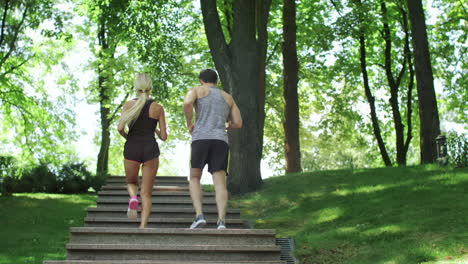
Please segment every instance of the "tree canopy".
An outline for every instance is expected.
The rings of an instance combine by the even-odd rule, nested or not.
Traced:
[[[222,0],[201,1],[101,0],[63,0],[59,1],[37,0],[1,0],[0,58],[0,156],[15,157],[23,165],[43,162],[58,165],[70,160],[86,159],[78,155],[75,145],[80,136],[76,124],[78,97],[85,93],[87,103],[99,112],[90,117],[100,124],[94,131],[86,131],[95,135],[94,144],[100,151],[89,158],[98,173],[122,174],[121,156],[124,140],[116,132],[116,122],[124,102],[133,96],[132,83],[135,72],[149,72],[154,82],[153,97],[165,107],[168,115],[169,139],[162,149],[170,152],[178,144],[186,144],[189,137],[185,127],[181,106],[184,93],[197,83],[197,73],[204,68],[216,68],[220,75],[222,88],[233,94],[241,109],[246,124],[244,130],[230,135],[232,146],[231,174],[244,175],[257,185],[261,180],[260,167],[260,160],[267,161],[277,175],[285,170],[285,100],[283,96],[284,77],[283,54],[283,6],[291,1],[244,1]],[[301,165],[303,170],[367,167],[413,164],[420,163],[421,97],[417,94],[418,85],[413,32],[407,1],[398,0],[392,1],[318,1],[296,1],[295,40],[298,66],[297,77],[298,118]],[[433,0],[431,6],[422,1],[427,27],[427,38],[442,132],[447,133],[457,125],[466,135],[467,67],[467,12],[463,1]],[[90,51],[74,61],[67,56],[79,49]],[[81,80],[78,73],[70,68],[71,63],[80,71],[89,73],[89,81]],[[250,161],[254,166],[246,167]]]

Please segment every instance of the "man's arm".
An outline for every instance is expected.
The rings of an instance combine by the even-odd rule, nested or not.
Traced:
[[[195,89],[193,87],[186,95],[184,99],[183,109],[185,116],[186,120],[186,124],[190,134],[193,130],[194,125],[193,124],[193,105],[195,101],[197,98]]]
[[[229,117],[229,121],[227,129],[230,130],[238,129],[242,128],[242,119],[240,111],[233,98],[231,96],[232,102]]]

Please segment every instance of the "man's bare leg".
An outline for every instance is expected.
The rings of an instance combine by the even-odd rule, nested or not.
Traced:
[[[203,194],[201,188],[200,179],[201,181],[202,170],[198,168],[191,168],[190,171],[190,180],[189,184],[190,194],[192,201],[194,209],[195,207],[196,214],[197,216],[203,214],[202,202],[203,198]]]
[[[226,187],[226,172],[224,171],[217,171],[212,174],[216,195],[216,200],[218,212],[218,216],[219,220],[224,221],[225,221],[226,212],[228,197],[228,193]]]
[[[193,229],[202,227],[206,224],[206,220],[204,219],[203,212],[202,203],[203,195],[200,182],[202,171],[201,169],[194,168],[190,168],[190,181],[189,185],[191,198],[192,198],[192,202],[196,212],[196,216],[194,222],[191,224],[190,229]]]

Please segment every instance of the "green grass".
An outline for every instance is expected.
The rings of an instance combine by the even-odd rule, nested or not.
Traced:
[[[45,260],[56,260],[65,259],[66,253],[65,246],[69,239],[69,227],[76,226],[83,226],[83,222],[85,215],[85,208],[95,204],[96,196],[91,194],[75,195],[66,195],[37,193],[35,194],[16,194],[12,197],[0,197],[0,264],[40,264]]]
[[[330,171],[296,174],[271,178],[266,181],[261,191],[236,198],[232,204],[241,207],[243,218],[252,219],[256,228],[270,228],[277,229],[278,237],[292,237],[295,241],[295,253],[300,262],[306,264],[365,264],[468,263],[468,170],[445,168],[434,166],[418,166],[412,167],[347,170]]]

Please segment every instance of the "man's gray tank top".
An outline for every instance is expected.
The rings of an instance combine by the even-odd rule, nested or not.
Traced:
[[[225,124],[228,119],[229,113],[230,111],[229,106],[226,102],[219,89],[210,87],[210,90],[207,96],[197,99],[194,104],[196,115],[196,119],[193,131],[192,132],[192,141],[208,139],[221,140],[228,143],[228,139]]]

